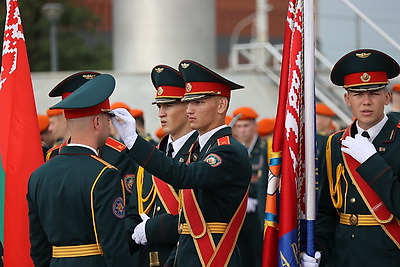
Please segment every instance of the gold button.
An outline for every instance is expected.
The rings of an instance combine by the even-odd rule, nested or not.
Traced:
[[[350,225],[354,226],[358,224],[358,219],[357,215],[353,214],[352,213],[349,219],[350,223]]]
[[[161,209],[161,207],[159,206],[157,206],[156,211],[160,211]]]
[[[350,201],[351,203],[355,203],[356,199],[355,198],[351,198]]]

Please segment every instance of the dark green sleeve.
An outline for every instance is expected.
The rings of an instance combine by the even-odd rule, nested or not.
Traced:
[[[131,262],[128,244],[126,237],[125,224],[124,220],[125,216],[125,209],[122,197],[122,188],[120,183],[120,179],[117,179],[117,171],[114,169],[107,169],[100,177],[94,188],[94,210],[96,226],[99,241],[102,247],[104,258],[108,266],[130,266]]]
[[[50,266],[50,262],[52,255],[52,248],[48,241],[47,237],[43,229],[42,224],[40,220],[38,211],[35,204],[30,195],[31,189],[30,187],[33,186],[30,180],[28,187],[27,202],[28,200],[28,215],[29,219],[30,239],[31,246],[30,253],[35,266]]]
[[[395,215],[395,217],[400,218],[400,182],[397,175],[394,172],[392,168],[380,154],[375,153],[362,164],[356,170],[371,187],[375,191],[385,204],[389,211]]]
[[[325,266],[332,252],[335,238],[335,232],[337,223],[338,225],[339,219],[338,214],[336,209],[333,205],[330,195],[326,164],[328,164],[324,158],[323,163],[325,164],[320,164],[319,177],[318,176],[319,183],[318,185],[319,189],[318,196],[316,227],[316,247],[318,251],[321,251],[322,255],[322,260],[320,266]],[[332,167],[333,173],[333,177],[335,177],[335,171],[336,167],[334,163]],[[325,150],[322,152],[325,153]]]
[[[220,159],[220,163],[213,165],[209,164],[203,159],[188,165],[184,163],[177,163],[173,159],[168,157],[162,152],[142,138],[138,137],[134,145],[128,154],[149,172],[173,186],[174,188],[189,189],[201,188],[206,189],[211,189],[228,184],[242,186],[247,186],[251,175],[251,167],[247,153],[242,148],[237,148],[230,145],[223,145],[211,149],[205,158],[211,154],[217,155]],[[233,169],[238,171],[232,175]]]
[[[165,214],[160,215],[150,218],[146,223],[146,235],[147,239],[150,244],[169,244],[171,245],[176,244],[179,238],[178,229],[178,215],[173,215],[165,213]]]

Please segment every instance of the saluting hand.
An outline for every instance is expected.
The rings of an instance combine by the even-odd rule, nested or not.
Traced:
[[[131,149],[136,140],[137,136],[136,129],[136,122],[134,118],[132,116],[126,109],[122,108],[116,108],[118,109],[112,110],[116,117],[112,117],[112,122],[116,129],[119,135],[125,144],[128,148],[129,149]]]
[[[360,163],[363,163],[371,156],[376,153],[376,149],[372,143],[368,141],[368,139],[364,137],[359,134],[355,134],[355,138],[348,136],[342,142],[341,152],[342,151],[348,154]]]

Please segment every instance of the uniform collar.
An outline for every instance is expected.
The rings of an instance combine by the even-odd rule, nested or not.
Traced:
[[[222,125],[220,126],[215,128],[207,132],[200,136],[199,135],[199,140],[200,150],[204,147],[207,142],[211,137],[212,135],[221,129],[228,127],[227,125]]]
[[[369,141],[372,142],[382,129],[388,119],[388,118],[385,114],[382,120],[373,126],[368,129],[363,129],[359,126],[358,121],[356,123],[357,131],[360,135],[363,131],[367,131],[370,136]]]
[[[174,141],[172,140],[171,135],[169,135],[168,140],[167,148],[168,148],[170,143],[172,144],[173,148],[172,157],[176,157],[175,156],[177,153],[182,147],[185,143],[195,131],[195,130],[190,131],[190,132]],[[167,149],[166,152],[167,154]]]
[[[98,156],[98,154],[97,150],[92,147],[82,144],[72,143],[68,144],[67,146],[83,147],[91,150],[95,153],[96,156]]]

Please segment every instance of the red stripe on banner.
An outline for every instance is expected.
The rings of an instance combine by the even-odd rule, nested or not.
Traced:
[[[301,123],[301,114],[303,107],[303,91],[304,87],[303,76],[303,0],[290,0],[289,4],[286,24],[284,45],[282,55],[282,61],[278,104],[273,139],[269,181],[280,177],[280,183],[275,181],[276,189],[268,187],[266,209],[266,218],[279,216],[279,224],[275,224],[273,219],[266,220],[267,227],[265,232],[262,267],[287,266],[298,266],[297,257],[298,236],[297,236],[299,208],[304,208],[304,205],[299,205],[297,195],[302,185],[304,155],[301,144],[304,142],[303,127]],[[278,199],[276,195],[280,187]],[[281,163],[278,161],[281,153]],[[275,202],[279,199],[279,203]]]
[[[2,68],[0,84],[0,105],[2,109],[0,139],[0,149],[6,181],[5,187],[4,258],[5,267],[20,266],[25,267],[33,265],[29,252],[30,246],[29,240],[28,211],[26,197],[28,180],[31,173],[43,162],[43,158],[37,117],[26,47],[17,0],[7,0],[7,11],[2,54]]]

